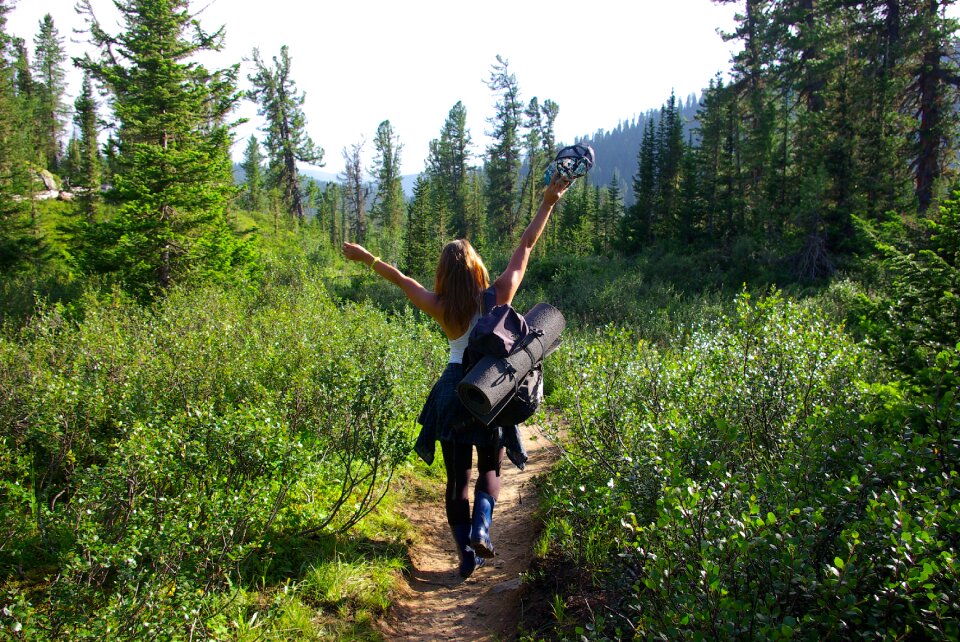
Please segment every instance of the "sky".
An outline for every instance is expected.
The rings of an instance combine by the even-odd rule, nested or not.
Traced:
[[[507,60],[519,86],[522,101],[551,99],[560,106],[555,126],[558,141],[571,144],[663,104],[673,90],[680,98],[700,91],[717,72],[727,72],[736,42],[724,42],[717,29],[731,31],[739,4],[717,5],[709,0],[608,0],[532,2],[528,0],[485,0],[477,3],[458,0],[347,0],[305,3],[292,0],[196,0],[190,4],[206,30],[226,26],[225,50],[201,60],[208,67],[223,67],[241,61],[241,88],[249,88],[250,59],[254,46],[268,62],[286,43],[292,60],[291,76],[304,95],[308,135],[325,151],[323,172],[343,171],[342,149],[363,142],[364,165],[372,165],[373,141],[379,123],[389,120],[402,145],[401,161],[403,174],[421,173],[431,140],[437,138],[452,105],[461,100],[466,108],[475,157],[484,152],[496,97],[486,84],[498,54]],[[82,31],[85,23],[75,10],[76,0],[20,0],[8,16],[7,32],[27,40],[31,48],[43,15],[50,12],[70,57],[91,50]],[[234,156],[238,160],[251,133],[262,139],[255,105],[244,100],[236,115],[251,120],[237,129]],[[111,0],[90,0],[99,21],[111,33],[121,32]],[[69,73],[68,102],[79,92],[79,72]]]

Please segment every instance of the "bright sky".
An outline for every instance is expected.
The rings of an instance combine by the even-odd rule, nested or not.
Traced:
[[[268,61],[286,44],[291,52],[293,77],[299,89],[306,92],[305,110],[309,135],[325,150],[325,172],[341,172],[343,148],[365,140],[364,163],[372,164],[372,140],[380,122],[389,119],[402,145],[403,173],[414,174],[422,171],[430,140],[436,138],[451,107],[460,99],[466,107],[475,156],[483,152],[496,97],[485,84],[498,53],[509,61],[525,103],[533,96],[558,102],[560,109],[556,124],[557,140],[569,143],[664,103],[673,88],[679,97],[701,90],[718,71],[727,71],[734,43],[724,43],[716,29],[731,30],[737,5],[718,6],[709,0],[607,0],[534,2],[515,0],[464,2],[457,0],[346,0],[306,3],[289,0],[201,0],[190,3],[207,30],[226,25],[226,50],[204,65],[223,67],[248,57],[255,46]],[[84,35],[73,33],[85,25],[74,9],[75,0],[21,0],[8,17],[7,32],[26,39],[31,47],[43,14],[50,13],[71,57],[88,49]],[[250,133],[257,133],[256,107],[246,102],[237,113],[252,120],[239,128],[233,156],[238,158]],[[101,24],[114,33],[120,31],[111,0],[91,0]],[[70,104],[79,89],[79,74],[70,74]],[[242,88],[253,67],[245,61],[241,68]]]

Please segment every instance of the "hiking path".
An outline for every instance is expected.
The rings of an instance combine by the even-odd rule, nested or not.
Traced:
[[[494,511],[491,533],[498,555],[464,581],[457,574],[457,556],[443,507],[443,488],[441,483],[409,502],[404,513],[413,525],[416,534],[410,552],[412,567],[381,626],[385,639],[405,642],[443,640],[480,640],[499,641],[515,639],[527,596],[520,577],[529,567],[534,543],[540,531],[534,512],[537,504],[535,478],[550,467],[557,458],[556,449],[537,426],[525,426],[522,431],[530,459],[524,471],[519,471],[508,459],[504,460],[501,493]]]

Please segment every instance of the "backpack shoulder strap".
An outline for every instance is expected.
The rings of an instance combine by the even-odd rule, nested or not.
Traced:
[[[495,287],[492,285],[481,293],[481,314],[487,314],[496,304],[496,292]]]

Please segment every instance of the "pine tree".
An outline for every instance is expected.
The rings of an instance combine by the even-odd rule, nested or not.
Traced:
[[[408,208],[408,219],[405,239],[404,270],[416,278],[423,279],[430,275],[436,264],[440,244],[444,237],[436,235],[442,223],[442,215],[434,208],[437,201],[436,192],[430,179],[421,174],[417,179],[413,191],[413,197]]]
[[[467,177],[470,156],[471,136],[466,124],[467,114],[462,102],[458,101],[450,110],[441,130],[440,138],[430,142],[430,152],[427,163],[427,171],[435,188],[441,190],[446,196],[449,210],[451,214],[449,219],[450,227],[449,234],[456,238],[476,236],[480,230],[476,225],[471,226],[468,222],[466,203]]]
[[[362,140],[349,148],[343,147],[342,154],[345,170],[340,176],[343,185],[344,201],[350,221],[349,226],[343,226],[345,238],[363,244],[367,242],[367,235],[368,229],[366,215],[367,200],[370,194],[370,186],[364,179],[362,151],[365,144]],[[348,229],[353,232],[348,234]]]
[[[79,7],[87,17],[92,41],[102,50],[99,59],[86,58],[77,62],[111,92],[111,106],[117,122],[117,167],[109,197],[120,207],[115,218],[93,227],[95,252],[84,258],[89,268],[115,276],[126,288],[140,298],[149,298],[178,283],[199,280],[223,280],[242,277],[252,260],[250,244],[239,240],[226,224],[225,209],[234,192],[229,152],[233,136],[227,119],[240,97],[236,89],[237,67],[211,71],[190,59],[203,52],[221,49],[224,29],[209,33],[204,31],[184,0],[126,0],[116,3],[126,30],[114,36],[103,29],[86,0]]]
[[[26,168],[28,156],[24,114],[25,107],[18,94],[18,78],[16,66],[8,63],[16,43],[6,32],[6,16],[11,9],[6,0],[0,0],[0,273],[9,273],[24,264],[24,260],[36,245],[25,219],[26,208],[24,202],[14,198],[27,191],[29,178]]]
[[[83,188],[82,206],[88,218],[92,220],[96,214],[100,198],[102,163],[99,146],[98,106],[94,92],[92,79],[89,73],[85,71],[82,83],[82,89],[74,104],[75,111],[74,124],[80,136],[76,144],[78,156],[76,184]]]
[[[245,178],[243,188],[243,203],[246,208],[252,211],[262,211],[266,205],[266,199],[263,163],[264,159],[259,142],[253,133],[248,140],[241,165]]]
[[[520,154],[520,129],[523,110],[516,78],[509,70],[509,62],[498,55],[497,63],[493,65],[487,85],[498,96],[494,116],[488,120],[494,129],[490,134],[493,140],[487,151],[486,169],[487,183],[488,218],[495,238],[507,245],[512,244],[519,229],[517,183],[521,163]]]
[[[696,169],[700,175],[700,179],[698,192],[705,211],[704,232],[708,238],[714,238],[717,228],[716,207],[720,200],[724,159],[724,128],[723,105],[726,99],[723,80],[718,74],[717,78],[711,80],[708,88],[702,96],[701,108],[697,116],[699,127],[699,145],[694,152],[696,156]]]
[[[629,251],[635,251],[652,238],[657,175],[656,160],[656,142],[655,125],[653,119],[647,119],[637,159],[637,171],[633,179],[634,204],[630,207],[624,219],[622,238],[622,245]]]
[[[324,188],[320,196],[317,213],[318,223],[326,229],[330,245],[335,248],[340,246],[344,239],[340,213],[344,209],[342,188],[337,182],[330,182]]]
[[[21,141],[21,148],[25,153],[24,160],[37,165],[45,166],[41,133],[42,129],[38,115],[40,109],[39,97],[40,91],[33,77],[28,48],[23,38],[14,37],[10,40],[14,62],[13,66],[14,86],[13,91],[17,107],[14,113],[17,132],[17,139]]]
[[[557,232],[560,249],[565,253],[576,256],[584,256],[592,254],[596,237],[595,222],[597,218],[597,204],[596,193],[589,181],[577,180],[569,189],[568,193],[561,202],[558,218]]]
[[[679,215],[679,196],[682,162],[684,152],[683,129],[675,96],[672,92],[667,102],[661,109],[656,138],[656,170],[654,204],[652,222],[654,234],[666,238],[676,237]]]
[[[621,176],[615,171],[610,183],[604,188],[597,214],[596,237],[596,245],[599,252],[604,254],[610,252],[616,239],[617,230],[621,227],[624,214],[624,208],[621,185]]]
[[[401,245],[401,231],[404,213],[404,200],[401,171],[401,156],[402,146],[393,130],[389,120],[385,120],[378,127],[374,142],[375,154],[372,173],[377,183],[377,191],[371,215],[381,226],[381,251],[388,262],[395,263],[400,259]]]
[[[923,0],[915,11],[911,27],[912,45],[915,57],[907,98],[916,115],[916,125],[913,132],[914,143],[911,165],[914,170],[916,193],[920,212],[924,214],[936,199],[938,186],[942,190],[941,180],[950,170],[950,153],[953,149],[955,131],[958,120],[957,109],[957,89],[960,84],[956,61],[947,56],[947,49],[955,35],[958,23],[954,20],[944,18],[944,11],[954,0]]]
[[[291,75],[291,60],[288,48],[285,44],[281,49],[280,58],[274,57],[272,66],[267,66],[261,58],[258,49],[253,49],[254,74],[247,77],[253,86],[248,96],[258,104],[259,114],[265,118],[264,132],[266,136],[265,143],[269,155],[271,172],[271,184],[280,188],[285,206],[296,220],[303,221],[305,215],[297,162],[302,162],[323,167],[323,149],[316,146],[306,132],[306,118],[303,111],[305,94],[298,91]]]
[[[468,239],[478,252],[484,252],[489,244],[486,234],[485,216],[487,209],[485,198],[485,178],[481,170],[475,168],[468,170],[464,205],[465,227],[464,237]]]
[[[46,14],[40,23],[39,31],[34,41],[34,60],[33,69],[37,87],[37,102],[39,122],[39,136],[47,167],[51,171],[57,171],[62,151],[61,146],[61,138],[67,115],[67,108],[64,102],[66,73],[63,67],[66,60],[63,42],[50,14]]]

